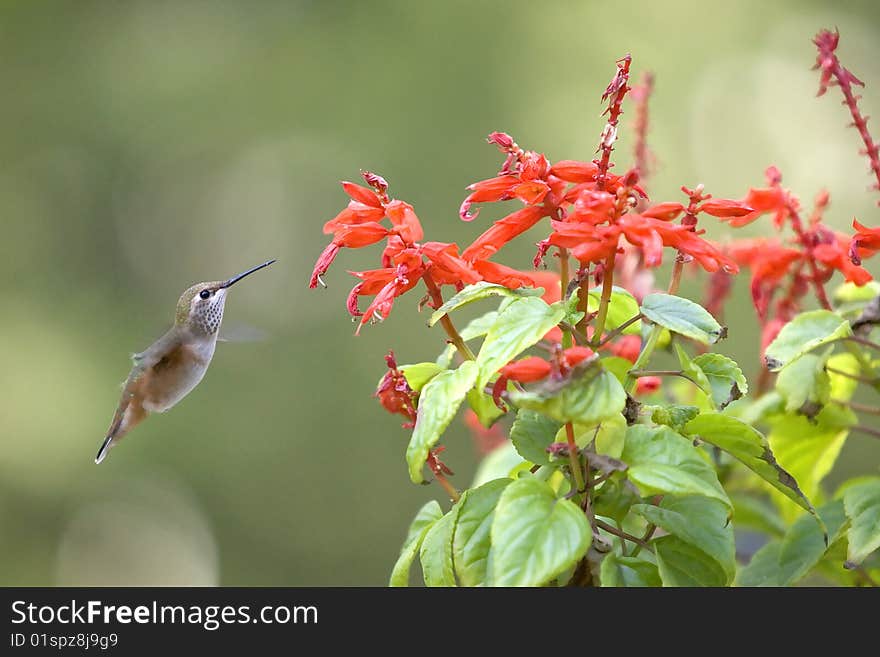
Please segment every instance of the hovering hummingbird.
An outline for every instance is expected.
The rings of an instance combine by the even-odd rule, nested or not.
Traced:
[[[110,448],[150,413],[167,411],[189,393],[203,378],[214,354],[228,288],[243,278],[273,263],[273,259],[250,269],[225,281],[202,282],[192,286],[183,292],[177,304],[174,326],[143,352],[133,355],[134,365],[125,383],[120,402],[95,460],[98,464],[105,458]]]

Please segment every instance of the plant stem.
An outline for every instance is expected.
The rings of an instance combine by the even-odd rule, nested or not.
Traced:
[[[625,387],[626,391],[631,394],[635,389],[637,382],[637,378],[630,373],[634,370],[639,371],[649,362],[660,336],[662,332],[662,327],[655,324],[637,359],[627,376]]]
[[[568,285],[570,280],[569,261],[568,249],[560,247],[558,254],[560,261],[560,298],[565,302]],[[565,350],[573,346],[573,338],[570,330],[562,328],[562,345]]]
[[[630,326],[643,318],[643,315],[640,313],[635,316],[627,320],[610,332],[598,343],[597,348],[600,348],[618,336]]]
[[[568,331],[573,337],[577,339],[577,342],[584,345],[588,345],[590,341],[586,334],[581,332],[574,326],[565,322],[560,322],[559,326],[564,330],[562,331]]]
[[[638,546],[636,549],[645,548],[650,551],[652,548],[646,540],[632,535],[613,526],[599,519],[595,520],[597,526],[607,532],[622,539],[628,540]],[[637,553],[634,551],[633,556]]]
[[[434,474],[437,481],[444,489],[447,493],[452,501],[456,504],[460,499],[460,495],[458,491],[446,478],[442,473],[436,472]]]
[[[880,407],[876,407],[858,403],[856,402],[837,399],[831,399],[830,401],[850,408],[855,411],[867,414],[880,416]]]
[[[803,247],[810,273],[810,280],[813,286],[818,300],[823,309],[832,310],[831,304],[827,297],[815,257],[813,252],[814,248],[812,241],[812,237],[806,234],[798,211],[793,201],[789,198],[787,202],[786,207],[791,223],[793,229],[797,235],[800,242]]]
[[[572,423],[568,422],[565,426],[568,445],[568,451],[570,464],[576,487],[576,492],[579,493],[585,490],[585,484],[579,457],[577,445],[575,441],[574,431]]]
[[[867,339],[856,336],[848,336],[845,340],[868,347],[875,350],[880,350],[880,345]]]
[[[684,262],[681,258],[681,254],[679,253],[675,260],[670,282],[667,293],[671,295],[677,294],[680,284],[684,266]]]
[[[461,356],[466,360],[475,360],[475,356],[459,334],[451,319],[448,314],[441,317],[440,322],[451,341],[455,346]],[[426,285],[428,292],[431,297],[433,306],[435,310],[440,308],[443,304],[443,300],[441,292],[431,276],[429,271],[425,271],[422,278]]]
[[[873,377],[869,377],[851,373],[832,367],[826,366],[825,369],[828,373],[832,373],[843,377],[852,379],[870,385],[874,385],[878,383],[877,379]]]
[[[602,291],[594,328],[592,344],[594,348],[597,348],[605,328],[611,296],[613,291],[613,277],[616,252],[615,250],[605,259],[603,274],[603,284]]]
[[[662,332],[662,327],[655,324],[636,361],[627,376],[625,388],[627,392],[631,394],[635,389],[637,382],[637,377],[632,376],[632,370],[640,371],[649,361],[655,349],[660,336]],[[668,294],[673,295],[677,293],[680,283],[684,264],[680,253],[674,264],[671,280],[668,289]]]
[[[628,374],[638,379],[639,378],[649,376],[677,376],[685,379],[691,382],[699,388],[700,384],[687,374],[680,370],[642,370],[630,369]]]
[[[865,425],[854,425],[850,428],[859,431],[867,435],[880,439],[880,430],[864,426]]]
[[[641,540],[647,545],[658,527],[653,523],[649,523]],[[655,495],[651,501],[652,504],[656,506],[659,505],[663,498],[663,495]],[[637,555],[641,548],[641,544],[638,543],[632,554],[633,558]]]

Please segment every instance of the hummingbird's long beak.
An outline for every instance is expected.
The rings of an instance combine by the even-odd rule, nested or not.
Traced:
[[[243,278],[257,271],[270,265],[277,260],[273,259],[271,260],[251,268],[227,280],[226,282],[219,286],[220,289],[227,288],[231,286]]]

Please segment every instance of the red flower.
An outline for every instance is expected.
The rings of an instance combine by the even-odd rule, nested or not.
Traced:
[[[422,263],[412,270],[407,264],[400,264],[395,267],[361,272],[349,272],[355,276],[361,278],[362,282],[356,285],[349,294],[347,305],[350,314],[355,317],[362,317],[355,334],[358,334],[362,326],[372,318],[377,317],[380,321],[384,319],[390,314],[395,298],[410,290],[417,284],[426,268]],[[369,296],[375,295],[374,299],[363,314],[358,310],[357,296]]]
[[[724,218],[734,227],[745,226],[766,213],[774,213],[774,225],[778,230],[782,225],[787,215],[788,195],[779,185],[765,188],[751,188],[742,202],[745,206],[753,208],[753,211],[747,214]],[[775,167],[770,167],[775,171]]]
[[[462,203],[459,213],[461,218],[466,221],[473,221],[478,215],[480,210],[470,213],[470,207],[473,203],[505,201],[517,198],[527,205],[535,205],[543,201],[551,189],[546,179],[550,172],[550,166],[546,157],[542,154],[531,151],[520,151],[516,156],[516,161],[511,165],[504,163],[508,170],[501,175],[472,184],[466,188],[472,191]]]
[[[685,206],[680,203],[674,202],[664,202],[649,208],[641,212],[643,216],[666,221],[673,221],[685,211]]]
[[[636,394],[641,395],[649,394],[657,391],[661,387],[662,379],[658,376],[645,376],[638,378],[636,386]]]
[[[853,227],[857,232],[853,237],[848,252],[849,258],[853,264],[860,265],[862,257],[872,256],[876,251],[880,250],[880,228],[869,228],[863,225],[854,219],[853,222]]]
[[[485,260],[477,260],[473,262],[473,267],[482,278],[482,280],[503,285],[511,289],[516,289],[522,287],[538,287],[532,275],[503,265]]]
[[[382,406],[390,413],[403,415],[410,421],[402,426],[409,428],[414,426],[416,418],[416,409],[415,402],[418,396],[416,392],[411,389],[402,371],[398,369],[393,350],[389,352],[385,359],[389,369],[382,378],[374,394],[379,400]]]
[[[851,258],[850,239],[846,236],[836,232],[831,234],[834,241],[820,244],[814,247],[813,253],[817,261],[821,262],[832,269],[840,271],[844,276],[846,281],[862,286],[869,282],[873,279],[872,275],[866,270],[854,263]]]
[[[754,212],[754,208],[742,202],[733,200],[723,199],[709,199],[697,208],[697,212],[704,212],[712,216],[720,218],[733,218],[746,216]]]
[[[500,373],[501,377],[523,383],[530,383],[539,381],[549,376],[552,370],[551,364],[547,361],[537,356],[531,356],[517,361],[516,360],[501,368]]]
[[[516,381],[520,383],[533,383],[544,379],[552,375],[559,377],[563,376],[579,363],[592,356],[594,352],[586,347],[577,346],[564,350],[556,350],[552,363],[537,356],[531,356],[506,364],[499,372],[499,376],[493,387],[493,399],[500,408],[505,408],[501,402],[501,396],[506,389],[509,381]]]
[[[543,217],[548,215],[548,210],[539,206],[527,206],[497,221],[462,252],[462,258],[469,261],[489,258],[508,242],[537,224]]]
[[[455,243],[429,242],[420,246],[420,251],[432,261],[431,274],[436,283],[455,285],[459,288],[467,284],[471,284],[482,280],[480,275],[471,265],[471,264],[458,255],[458,247]]]

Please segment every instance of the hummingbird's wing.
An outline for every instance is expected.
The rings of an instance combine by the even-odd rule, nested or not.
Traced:
[[[166,353],[172,349],[176,341],[175,331],[171,329],[144,351],[132,355],[133,366],[124,384],[119,403],[115,412],[106,436],[94,461],[99,464],[104,458],[114,439],[121,436],[120,432],[124,418],[138,387],[142,383],[143,375],[158,364]],[[141,413],[145,414],[142,408]]]

